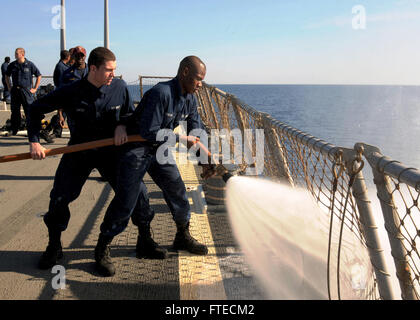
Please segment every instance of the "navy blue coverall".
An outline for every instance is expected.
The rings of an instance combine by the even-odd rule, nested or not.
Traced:
[[[11,76],[13,85],[11,89],[11,126],[14,135],[18,131],[21,121],[21,116],[20,107],[23,106],[23,107],[26,118],[28,114],[28,107],[34,100],[34,95],[29,91],[32,87],[32,76],[39,77],[41,74],[37,67],[29,60],[25,59],[25,61],[21,64],[16,60],[10,63],[7,69],[6,76]]]
[[[132,220],[135,225],[144,224],[150,224],[155,214],[148,204],[147,193],[142,192],[144,175],[147,171],[155,183],[162,191],[166,202],[176,223],[185,224],[190,220],[190,207],[185,186],[176,164],[160,164],[156,158],[157,147],[163,142],[156,142],[156,135],[160,129],[173,129],[178,126],[180,121],[187,121],[187,131],[203,128],[197,109],[197,101],[193,94],[182,95],[178,77],[169,81],[159,83],[146,92],[139,105],[127,125],[129,134],[139,134],[149,142],[145,143],[130,143],[122,146],[118,164],[117,185],[115,191],[115,195],[106,212],[104,222],[101,226],[102,232],[106,232],[110,235],[115,235],[123,231],[127,225],[131,215]],[[114,223],[119,220],[119,224]]]
[[[62,87],[37,100],[30,106],[28,115],[28,138],[30,142],[39,142],[40,121],[44,114],[62,108],[73,120],[69,145],[113,137],[116,126],[122,123],[123,119],[135,110],[125,82],[114,78],[109,86],[105,85],[99,88],[90,83],[87,78],[83,79]],[[116,158],[118,146],[100,148],[65,154],[61,159],[55,175],[53,188],[50,194],[49,210],[44,217],[44,222],[50,230],[63,231],[67,228],[70,217],[69,204],[78,197],[85,182],[94,168],[98,169],[101,175],[107,179],[112,187],[115,188],[116,174]],[[148,192],[143,183],[142,191]]]

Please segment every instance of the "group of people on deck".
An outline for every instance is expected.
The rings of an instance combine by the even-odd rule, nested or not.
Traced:
[[[26,58],[24,48],[16,48],[15,55],[16,60],[10,63],[10,57],[5,57],[5,60],[1,67],[2,72],[3,94],[3,100],[11,104],[11,126],[8,130],[7,136],[11,136],[16,135],[22,122],[21,115],[21,108],[22,106],[26,118],[28,107],[34,101],[36,92],[38,91],[42,76],[39,70],[34,63]],[[59,88],[61,86],[83,78],[89,72],[85,61],[86,57],[86,51],[82,46],[78,46],[69,50],[62,50],[60,53],[60,60],[57,64],[54,70],[53,80],[55,88]],[[41,130],[41,137],[48,143],[53,143],[55,137],[61,137],[63,128],[65,124],[66,115],[59,109],[56,116],[51,119],[51,127],[54,131],[51,135],[45,130]],[[37,79],[33,87],[33,77]],[[68,122],[70,126],[70,120]]]
[[[114,145],[106,147],[87,150],[63,155],[56,171],[48,210],[44,217],[49,239],[48,244],[39,261],[39,269],[51,269],[63,256],[61,235],[67,228],[70,218],[69,204],[80,195],[82,188],[93,169],[97,169],[101,175],[113,188],[115,195],[106,211],[94,253],[95,267],[101,276],[112,276],[117,271],[110,254],[110,245],[114,237],[123,232],[131,219],[139,231],[135,250],[138,258],[163,259],[168,258],[168,251],[153,240],[151,233],[151,223],[154,217],[154,212],[150,205],[147,190],[142,178],[147,172],[162,191],[177,228],[173,243],[174,250],[186,250],[194,254],[203,255],[208,253],[207,246],[197,241],[189,232],[191,212],[185,186],[176,164],[162,163],[156,155],[158,149],[164,142],[159,139],[158,134],[161,129],[175,129],[181,121],[187,122],[187,131],[204,128],[197,110],[197,101],[194,94],[201,86],[206,74],[206,66],[201,59],[195,56],[188,56],[181,61],[176,75],[172,80],[159,83],[145,93],[139,104],[136,108],[126,84],[123,80],[114,77],[117,63],[114,53],[105,47],[98,47],[91,51],[86,62],[87,54],[83,47],[79,46],[69,51],[62,51],[60,60],[54,72],[55,91],[35,100],[33,96],[39,85],[41,74],[34,64],[25,58],[23,48],[16,49],[16,60],[6,68],[6,85],[12,96],[12,124],[17,122],[16,110],[22,103],[27,120],[28,137],[31,156],[35,161],[45,159],[45,149],[40,143],[41,121],[45,114],[58,110],[58,126],[63,127],[66,117],[70,133],[69,145],[93,141],[113,137]],[[176,135],[176,141],[184,143],[189,147],[200,141],[198,137],[187,135]],[[207,163],[201,163],[204,178],[215,174],[214,165]],[[140,135],[144,141],[128,143],[128,135]],[[37,77],[36,85],[32,87],[32,75]],[[57,131],[55,136],[61,136],[61,132]],[[10,75],[13,82],[12,87],[9,79]]]

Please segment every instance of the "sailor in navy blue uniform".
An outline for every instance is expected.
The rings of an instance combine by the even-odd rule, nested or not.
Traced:
[[[70,61],[73,61],[72,65],[64,71],[60,79],[60,86],[69,84],[73,82],[81,79],[87,76],[89,70],[85,60],[87,55],[84,47],[80,46],[76,46],[70,50]],[[63,117],[62,121],[66,116],[70,132],[73,125],[73,121],[71,117],[65,113],[61,112]]]
[[[57,88],[61,86],[61,79],[64,72],[70,67],[69,63],[70,59],[70,52],[67,50],[62,50],[60,53],[60,60],[56,65],[53,74],[53,78],[54,86]]]
[[[28,107],[34,100],[34,96],[39,86],[41,79],[41,74],[35,64],[25,58],[25,51],[22,47],[15,50],[15,56],[16,60],[9,64],[6,73],[6,82],[11,95],[11,124],[12,130],[11,134],[15,135],[19,128],[21,121],[21,116],[20,107],[23,106],[24,112],[27,118]],[[34,75],[37,79],[35,85],[32,89],[32,78]],[[13,86],[11,85],[9,77],[12,77]]]
[[[70,67],[70,52],[67,50],[61,50],[60,55],[60,61],[56,65],[53,74],[53,80],[55,88],[59,88],[61,85],[61,81],[63,73]],[[60,108],[55,116],[50,120],[53,124],[53,133],[55,137],[62,137],[62,129],[64,126],[65,119],[66,117],[65,112],[64,114]]]
[[[10,102],[10,94],[6,81],[6,76],[7,68],[10,62],[10,57],[5,57],[4,63],[1,66],[2,82],[4,90],[3,93],[3,100],[9,102]]]
[[[72,153],[64,154],[56,171],[53,188],[50,194],[50,202],[48,211],[44,217],[44,221],[48,229],[49,237],[49,243],[39,262],[39,268],[44,269],[52,268],[62,256],[61,233],[67,228],[70,217],[70,213],[68,205],[78,197],[89,175],[95,167],[115,189],[116,179],[116,164],[117,146],[127,141],[125,126],[121,125],[125,117],[132,113],[134,108],[127,86],[123,80],[113,78],[116,65],[115,55],[108,49],[99,46],[91,52],[88,60],[90,68],[88,75],[83,79],[61,87],[36,101],[30,106],[28,121],[28,137],[30,144],[30,151],[33,159],[45,159],[45,150],[39,143],[40,120],[44,114],[61,108],[74,120],[69,145],[114,137],[115,146],[107,147]],[[107,276],[115,273],[109,254],[109,245],[112,239],[100,237],[95,252],[96,265],[100,274]]]
[[[121,153],[118,168],[118,179],[114,197],[107,210],[101,230],[105,233],[114,235],[124,230],[131,216],[133,223],[139,226],[138,252],[149,252],[150,248],[147,244],[142,242],[142,238],[149,239],[150,223],[154,216],[154,211],[150,209],[146,211],[147,205],[143,203],[148,201],[143,194],[139,195],[142,186],[141,182],[147,170],[154,181],[162,191],[177,227],[177,231],[173,246],[176,250],[186,250],[192,253],[203,255],[207,254],[208,250],[204,244],[200,244],[189,234],[190,207],[184,183],[176,164],[166,163],[160,163],[156,157],[157,149],[162,142],[157,141],[157,135],[160,129],[173,129],[183,120],[187,122],[187,131],[203,128],[197,109],[197,101],[193,93],[201,87],[207,69],[204,64],[198,57],[188,56],[181,61],[177,76],[168,82],[161,82],[146,92],[135,112],[127,125],[129,134],[139,134],[148,141],[144,143],[130,143],[121,147],[125,151]],[[191,136],[181,137],[192,144],[198,141],[197,137]],[[209,170],[211,166],[203,166],[203,170]],[[158,248],[154,251],[164,250]],[[139,206],[139,202],[144,204]]]
[[[81,79],[86,76],[89,70],[87,65],[85,61],[86,57],[86,50],[81,46],[77,46],[71,50],[71,57],[75,62],[67,69],[63,73],[60,81],[60,85],[65,85]]]

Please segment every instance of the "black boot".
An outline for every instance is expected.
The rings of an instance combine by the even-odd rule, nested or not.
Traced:
[[[54,143],[54,140],[47,131],[43,130],[41,130],[39,136],[44,139],[47,143],[47,144]]]
[[[136,248],[136,254],[137,258],[160,259],[166,259],[168,255],[167,250],[159,246],[153,239],[151,235],[150,228],[150,224],[143,224],[138,226],[139,232]]]
[[[113,276],[115,273],[115,267],[112,262],[110,254],[110,250],[109,245],[112,241],[113,237],[109,237],[105,236],[101,233],[99,236],[98,242],[95,248],[95,262],[96,260],[95,266],[97,270],[101,276]]]
[[[173,244],[173,248],[176,250],[186,250],[192,253],[199,255],[205,255],[209,252],[207,248],[204,244],[200,244],[196,239],[194,239],[191,235],[189,231],[189,222],[183,224],[177,223],[177,232]]]
[[[61,241],[61,232],[57,231],[49,230],[49,242],[45,252],[42,255],[37,266],[41,269],[47,269],[51,268],[58,263],[58,262],[63,256]]]

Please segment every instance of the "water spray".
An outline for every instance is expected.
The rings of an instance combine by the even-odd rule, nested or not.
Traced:
[[[313,299],[317,300],[330,299],[367,299],[373,287],[372,280],[373,269],[370,262],[368,251],[353,232],[347,228],[341,229],[340,221],[336,220],[332,225],[333,235],[329,242],[329,213],[321,210],[306,190],[271,181],[267,179],[233,175],[228,179],[226,187],[226,206],[233,233],[244,254],[246,260],[264,291],[270,299]],[[339,283],[333,281],[328,289],[327,267],[332,274],[339,273]],[[331,260],[328,264],[327,257],[330,251]],[[341,262],[338,264],[338,254]]]

